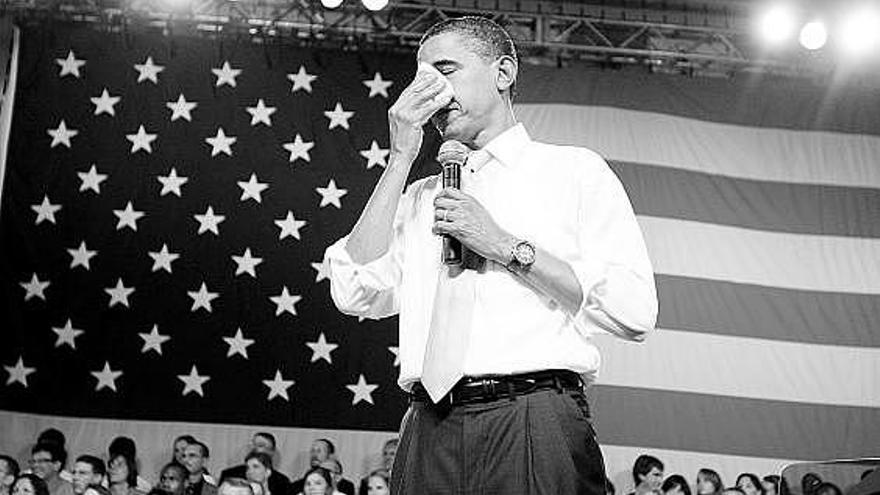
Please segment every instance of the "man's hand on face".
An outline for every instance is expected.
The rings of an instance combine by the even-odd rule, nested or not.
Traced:
[[[432,66],[421,63],[413,81],[403,91],[389,111],[390,141],[392,154],[398,154],[407,158],[409,162],[415,159],[421,146],[423,135],[422,128],[433,114],[450,103],[454,96],[450,82]]]

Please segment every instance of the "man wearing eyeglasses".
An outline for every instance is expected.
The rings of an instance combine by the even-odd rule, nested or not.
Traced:
[[[74,495],[72,484],[68,481],[63,480],[59,474],[63,466],[61,459],[64,455],[60,447],[51,443],[43,443],[35,445],[31,452],[30,466],[35,474],[46,482],[49,489],[50,495]]]

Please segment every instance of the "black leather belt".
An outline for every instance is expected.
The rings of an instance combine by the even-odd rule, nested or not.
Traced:
[[[581,390],[583,386],[580,376],[572,371],[562,370],[550,370],[538,372],[499,376],[473,377],[466,377],[459,381],[441,402],[453,405],[484,402],[505,398],[513,399],[518,396],[542,390],[555,389],[561,392],[568,390]],[[416,382],[412,387],[411,398],[417,401],[432,401],[420,382]]]

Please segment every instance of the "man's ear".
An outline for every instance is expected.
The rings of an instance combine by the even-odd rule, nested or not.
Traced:
[[[496,81],[496,86],[499,92],[508,91],[513,87],[517,77],[518,69],[518,65],[515,59],[508,55],[502,55],[496,62],[498,65],[498,71]]]

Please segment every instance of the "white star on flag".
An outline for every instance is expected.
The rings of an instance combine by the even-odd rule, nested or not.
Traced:
[[[331,352],[337,348],[339,344],[328,343],[323,332],[319,336],[317,342],[306,342],[306,345],[314,352],[311,358],[311,362],[315,362],[323,358],[328,364],[332,364]]]
[[[311,264],[312,268],[316,271],[315,283],[328,279],[329,266],[325,259],[320,262],[312,262]]]
[[[293,83],[291,90],[291,94],[301,89],[302,89],[311,94],[312,90],[311,83],[318,77],[314,75],[308,74],[304,66],[301,66],[296,74],[287,74],[287,79]]]
[[[76,172],[81,182],[79,189],[79,192],[83,192],[87,190],[91,190],[100,195],[100,184],[109,177],[107,174],[98,173],[95,164],[92,164],[88,172]]]
[[[365,86],[369,88],[369,98],[379,95],[385,98],[388,98],[387,89],[393,84],[392,81],[384,80],[379,72],[376,72],[373,78],[374,79],[362,81]]]
[[[300,295],[291,295],[287,287],[284,286],[280,295],[270,297],[271,301],[276,304],[276,316],[282,315],[285,311],[295,316],[297,315],[295,304],[302,299]]]
[[[105,361],[105,365],[101,371],[94,371],[90,373],[97,379],[95,391],[99,391],[104,388],[109,388],[115,392],[117,391],[115,380],[119,378],[123,374],[122,371],[113,371],[110,367],[109,362]]]
[[[162,355],[162,345],[171,339],[171,337],[166,335],[160,334],[158,330],[158,325],[154,324],[150,333],[139,333],[139,336],[143,339],[144,343],[141,352],[144,354],[151,350],[156,352],[157,354]]]
[[[134,69],[138,71],[137,83],[140,83],[144,81],[149,80],[155,84],[158,84],[158,74],[164,70],[164,66],[155,65],[151,56],[148,56],[144,64],[134,64]]]
[[[130,295],[135,291],[134,287],[129,288],[125,287],[121,278],[118,278],[116,286],[112,288],[105,288],[104,291],[111,297],[108,306],[111,308],[117,304],[121,304],[128,308],[129,306],[128,296]]]
[[[17,362],[14,366],[8,366],[4,365],[4,368],[9,375],[5,385],[10,385],[14,383],[21,383],[26,389],[28,386],[27,379],[28,375],[36,372],[36,368],[24,366],[23,359],[20,355]]]
[[[391,346],[387,349],[394,355],[394,359],[393,366],[397,367],[400,366],[399,347],[395,346]]]
[[[289,402],[289,398],[287,389],[291,387],[295,382],[292,380],[284,380],[279,369],[277,370],[273,380],[263,380],[263,383],[270,389],[267,400],[271,400],[276,397],[280,397]]]
[[[130,153],[133,154],[140,150],[143,150],[149,154],[152,154],[152,142],[157,139],[158,135],[156,134],[147,133],[143,125],[140,125],[136,134],[126,134],[126,138],[132,143]]]
[[[172,273],[171,263],[179,258],[180,254],[169,252],[168,248],[166,243],[163,243],[162,248],[157,252],[148,252],[148,254],[154,261],[151,271],[154,272],[161,270],[159,269]]]
[[[352,405],[355,405],[361,401],[365,401],[373,405],[374,403],[371,393],[378,388],[378,385],[372,385],[367,383],[364,375],[360,373],[357,383],[353,385],[345,385],[353,394]]]
[[[69,268],[73,269],[77,266],[81,266],[90,271],[90,259],[99,253],[95,250],[88,250],[85,241],[82,241],[77,249],[66,249],[72,258]]]
[[[169,120],[173,122],[180,118],[184,119],[191,122],[192,120],[191,111],[196,108],[198,104],[195,102],[187,102],[184,95],[181,93],[176,102],[166,102],[166,108],[170,109],[172,113]]]
[[[20,286],[27,290],[23,300],[27,301],[34,297],[37,297],[45,301],[46,297],[44,293],[45,289],[49,287],[50,283],[49,281],[40,281],[38,278],[36,273],[33,273],[30,282],[20,282]]]
[[[182,197],[181,186],[188,182],[188,177],[178,176],[175,168],[173,166],[167,176],[157,176],[157,180],[162,184],[162,188],[160,192],[160,196],[164,196],[167,194],[173,194],[179,197]]]
[[[35,221],[35,225],[38,225],[45,220],[53,224],[56,224],[55,213],[59,211],[62,208],[60,204],[52,204],[47,195],[45,195],[40,205],[31,205],[32,210],[38,214]]]
[[[212,311],[211,301],[219,297],[219,293],[213,292],[209,292],[204,281],[202,283],[198,291],[187,291],[188,296],[194,300],[190,311],[194,312],[201,308],[205,310],[210,314]]]
[[[307,222],[303,220],[296,220],[292,211],[288,211],[286,218],[279,220],[275,220],[274,222],[280,229],[279,240],[286,238],[287,236],[291,236],[298,240],[301,240],[299,229],[305,226]]]
[[[350,129],[348,120],[353,117],[354,113],[353,111],[345,111],[342,106],[341,102],[337,102],[335,108],[331,111],[325,111],[324,115],[330,120],[328,130],[332,130],[336,127],[342,127],[347,130]]]
[[[253,126],[262,123],[268,126],[272,126],[271,115],[275,113],[277,109],[276,107],[266,107],[262,98],[260,98],[255,107],[247,107],[246,110],[251,116],[251,120],[250,125]]]
[[[238,186],[242,189],[242,194],[239,201],[245,201],[248,199],[252,199],[258,203],[261,203],[261,193],[269,187],[267,183],[259,183],[257,177],[253,172],[248,181],[237,181]]]
[[[370,169],[377,164],[383,168],[387,167],[386,157],[390,154],[390,149],[384,149],[380,148],[377,142],[373,140],[369,149],[359,151],[360,155],[368,160],[366,168]]]
[[[324,207],[332,203],[336,207],[341,209],[341,198],[348,193],[346,189],[338,189],[334,180],[330,179],[327,187],[323,188],[319,187],[315,189],[321,196],[319,207]]]
[[[233,136],[226,136],[222,128],[223,127],[218,127],[217,134],[213,137],[205,138],[205,141],[212,146],[211,156],[213,157],[222,152],[228,156],[232,156],[232,152],[231,145],[236,142],[237,138]]]
[[[64,77],[68,75],[72,75],[76,78],[80,78],[81,74],[79,69],[86,64],[86,61],[81,59],[76,59],[73,51],[69,50],[67,57],[64,59],[55,59],[56,63],[61,67],[59,74],[59,77]]]
[[[202,387],[204,383],[211,379],[209,376],[199,375],[196,365],[193,365],[189,374],[187,375],[176,375],[184,384],[182,395],[185,396],[190,392],[198,394],[200,396],[204,397],[204,393]]]
[[[283,148],[289,152],[289,162],[292,163],[298,159],[302,159],[307,162],[310,162],[310,156],[309,152],[314,146],[314,142],[304,142],[300,134],[296,134],[293,142],[283,144]]]
[[[145,215],[143,211],[134,210],[132,202],[128,201],[124,210],[113,210],[113,212],[119,219],[115,230],[120,230],[128,226],[132,231],[137,231],[137,221]]]
[[[63,327],[52,327],[53,332],[57,334],[57,340],[55,344],[56,349],[66,344],[72,349],[76,350],[75,343],[75,338],[84,333],[84,330],[73,328],[71,319],[69,317]]]
[[[223,66],[219,69],[212,68],[211,71],[217,78],[215,87],[219,87],[225,84],[227,84],[232,87],[236,87],[236,77],[241,74],[242,70],[238,69],[233,69],[230,65],[228,61],[224,61]]]
[[[210,231],[219,237],[219,230],[218,225],[225,220],[225,215],[215,215],[212,207],[208,206],[205,214],[195,214],[194,217],[200,224],[197,234],[202,234],[205,232]]]
[[[244,338],[241,328],[237,328],[234,337],[223,337],[223,339],[229,347],[227,354],[227,357],[231,357],[237,354],[240,355],[246,359],[249,359],[247,352],[247,348],[255,342],[255,340]]]
[[[263,258],[253,257],[249,246],[241,256],[232,255],[231,258],[237,265],[235,273],[236,276],[246,273],[250,275],[251,277],[256,278],[256,274],[255,267],[263,262]]]
[[[99,115],[105,113],[115,117],[115,112],[114,105],[120,101],[122,97],[116,97],[110,96],[108,90],[104,87],[102,94],[98,97],[91,97],[90,100],[95,106],[94,115]]]
[[[68,148],[71,148],[71,138],[72,138],[78,135],[79,131],[72,129],[68,129],[64,120],[62,119],[56,129],[48,129],[47,132],[52,138],[52,142],[50,144],[50,148],[53,148],[61,143]]]

